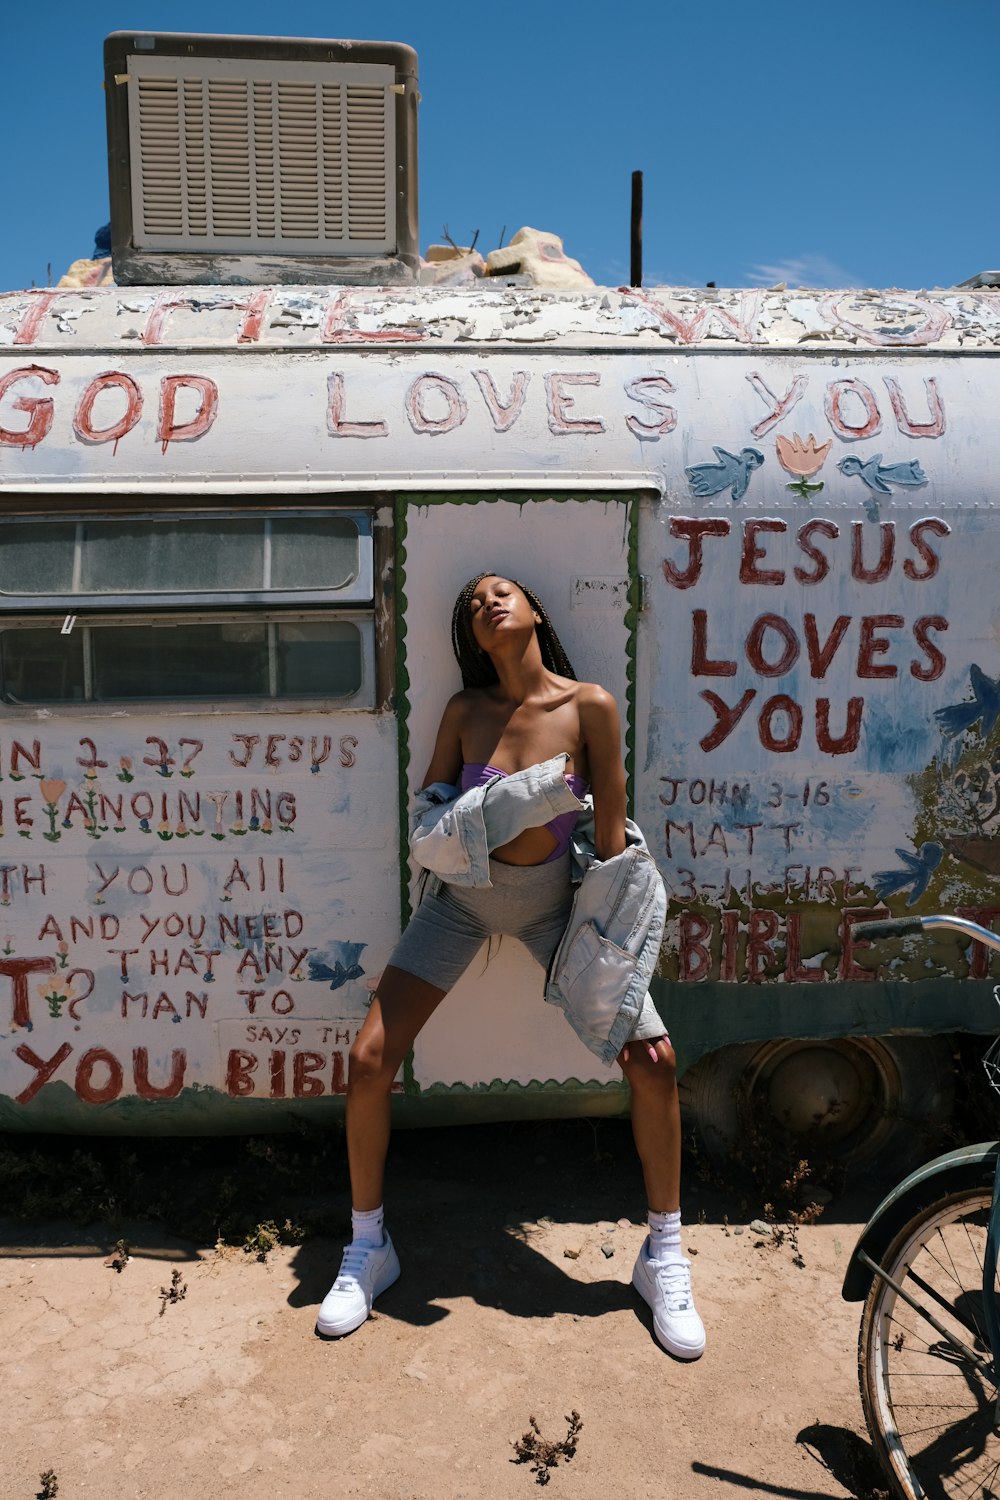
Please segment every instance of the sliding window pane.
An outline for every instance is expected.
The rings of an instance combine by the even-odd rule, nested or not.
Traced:
[[[350,697],[358,691],[362,682],[362,640],[360,631],[354,624],[342,621],[276,625],[277,647],[277,691],[279,696],[305,696]]]
[[[93,629],[93,697],[99,701],[139,699],[210,699],[267,696],[269,692],[267,625],[251,623],[162,626],[140,625]]]
[[[271,588],[275,590],[300,590],[342,589],[355,580],[359,571],[359,533],[356,523],[345,517],[318,517],[314,518],[274,518],[271,531]]]
[[[186,595],[211,592],[260,590],[263,586],[264,522],[257,518],[241,521],[172,519],[86,522],[80,591],[86,594],[171,593]]]
[[[72,590],[76,522],[45,524],[18,521],[0,526],[0,593],[16,595],[69,595]]]
[[[84,701],[85,693],[84,664],[85,634],[80,628],[65,636],[61,635],[59,626],[7,629],[0,632],[0,667],[3,700],[11,703],[74,702]]]

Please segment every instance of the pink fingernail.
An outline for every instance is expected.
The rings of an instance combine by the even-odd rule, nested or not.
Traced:
[[[649,1044],[648,1048],[648,1052],[654,1063],[658,1061],[658,1055],[655,1046]]]

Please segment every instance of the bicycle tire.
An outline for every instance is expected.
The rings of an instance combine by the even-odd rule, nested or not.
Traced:
[[[1000,1495],[1000,1439],[993,1432],[998,1388],[968,1358],[962,1356],[881,1278],[875,1277],[864,1306],[859,1333],[859,1380],[865,1417],[876,1452],[899,1500],[989,1500]],[[982,1314],[982,1265],[992,1198],[989,1189],[977,1187],[949,1193],[922,1210],[900,1231],[879,1264],[946,1327],[982,1358],[990,1358]],[[942,1299],[936,1301],[914,1278],[916,1274]]]

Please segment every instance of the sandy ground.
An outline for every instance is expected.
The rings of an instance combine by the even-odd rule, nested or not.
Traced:
[[[503,1128],[410,1134],[395,1155],[388,1197],[403,1274],[362,1329],[341,1342],[314,1336],[315,1311],[339,1263],[339,1242],[315,1237],[258,1262],[241,1251],[196,1247],[147,1224],[78,1226],[0,1221],[0,1365],[3,1405],[2,1500],[29,1500],[41,1491],[40,1473],[55,1471],[59,1500],[88,1496],[111,1500],[255,1500],[259,1497],[529,1497],[539,1490],[529,1465],[513,1463],[513,1445],[535,1416],[545,1438],[562,1438],[572,1409],[584,1420],[575,1457],[550,1471],[549,1498],[695,1500],[752,1494],[806,1500],[878,1496],[879,1478],[865,1433],[856,1383],[857,1306],[841,1301],[840,1284],[859,1221],[875,1199],[871,1185],[829,1205],[819,1223],[798,1230],[799,1267],[791,1240],[765,1242],[740,1219],[753,1213],[751,1199],[689,1184],[685,1236],[708,1338],[707,1354],[693,1366],[673,1361],[654,1341],[648,1312],[628,1283],[644,1230],[636,1220],[638,1183],[620,1124],[605,1125],[597,1155],[581,1122],[579,1159],[566,1163],[566,1150],[515,1160]],[[119,1233],[126,1235],[133,1257],[120,1273],[104,1263]],[[177,1270],[184,1296],[164,1300]]]

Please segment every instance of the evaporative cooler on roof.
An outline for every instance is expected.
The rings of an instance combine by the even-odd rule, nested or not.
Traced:
[[[409,48],[394,44],[116,33],[106,41],[113,270],[119,284],[336,281],[381,283],[412,279],[418,260],[416,212],[416,56]]]

